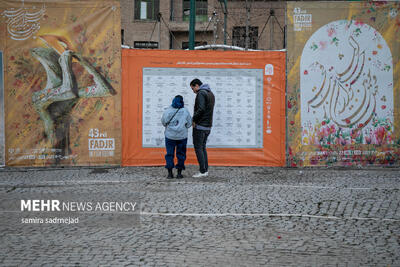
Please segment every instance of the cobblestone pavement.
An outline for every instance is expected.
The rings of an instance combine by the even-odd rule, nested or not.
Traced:
[[[70,266],[150,265],[207,266],[212,265],[227,266],[400,266],[400,168],[337,169],[333,168],[303,169],[248,167],[211,167],[209,177],[165,180],[165,169],[161,167],[131,167],[125,168],[0,169],[0,201],[13,199],[18,200],[26,193],[41,195],[56,194],[88,196],[93,194],[110,198],[122,198],[140,192],[140,221],[129,225],[106,226],[99,223],[94,214],[92,222],[81,225],[43,225],[16,223],[9,212],[1,211],[0,236],[0,265],[7,266],[65,265]],[[197,171],[197,167],[189,165],[184,175],[189,176]]]

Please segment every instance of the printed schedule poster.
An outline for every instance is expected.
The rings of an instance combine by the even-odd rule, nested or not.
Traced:
[[[284,164],[284,113],[280,113],[284,106],[284,60],[285,56],[283,52],[249,52],[183,51],[153,51],[123,50],[123,77],[124,81],[123,94],[123,165],[163,165],[165,150],[165,128],[161,123],[161,117],[165,109],[171,105],[174,96],[182,95],[186,107],[193,116],[195,96],[190,87],[190,82],[196,78],[209,85],[215,96],[215,103],[212,129],[207,142],[210,164],[221,165],[264,165],[279,166]],[[188,129],[188,148],[187,163],[196,163],[193,150],[192,128]]]
[[[159,118],[165,108],[171,105],[172,98],[176,95],[183,95],[185,106],[189,111],[193,111],[195,98],[188,85],[194,78],[198,78],[210,86],[216,98],[215,111],[212,130],[213,134],[209,136],[207,147],[252,148],[262,148],[262,113],[263,69],[202,69],[180,68],[143,68],[143,147],[164,147],[164,129]],[[192,128],[189,128],[188,145],[192,144]]]

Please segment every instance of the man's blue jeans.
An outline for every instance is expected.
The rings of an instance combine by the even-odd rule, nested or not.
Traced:
[[[165,155],[166,165],[165,167],[168,169],[171,169],[175,167],[177,169],[185,169],[185,167],[184,163],[186,158],[187,138],[186,139],[176,140],[169,139],[165,136],[165,142],[167,154]],[[175,166],[174,161],[175,149],[176,147],[176,156],[178,160],[178,162]]]
[[[203,173],[208,172],[208,158],[206,149],[206,145],[207,139],[210,133],[210,130],[199,130],[195,128],[193,130],[193,143],[197,159],[199,164],[200,172]]]

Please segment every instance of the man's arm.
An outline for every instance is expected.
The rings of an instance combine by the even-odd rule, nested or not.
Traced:
[[[197,108],[195,111],[193,115],[193,122],[196,123],[201,117],[204,113],[206,108],[206,97],[203,92],[199,92],[196,97],[195,103],[195,107],[197,104]]]

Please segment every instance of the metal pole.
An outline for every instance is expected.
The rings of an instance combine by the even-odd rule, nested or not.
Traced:
[[[245,42],[245,50],[248,50],[249,46],[249,29],[250,13],[250,9],[248,5],[248,0],[246,0],[246,9],[247,13],[246,26],[246,30],[245,35],[246,33]]]
[[[227,12],[228,14],[227,7],[227,0],[224,0],[224,45],[228,44],[227,43]]]
[[[272,18],[270,26],[270,45],[269,49],[271,50],[273,49],[273,45],[274,31],[274,21]],[[274,11],[272,8],[270,11],[270,15],[273,16],[274,16]]]
[[[195,32],[196,14],[196,4],[195,0],[190,0],[190,15],[189,34],[189,50],[194,50],[195,42]]]
[[[174,5],[173,0],[170,0],[170,21],[174,21],[175,20],[174,11]]]
[[[214,20],[213,23],[213,42],[214,46],[216,44],[217,34],[217,17],[216,12],[215,10],[212,18]]]
[[[159,29],[157,30],[159,30],[158,35],[158,49],[161,49],[161,13],[159,13],[158,16]]]

